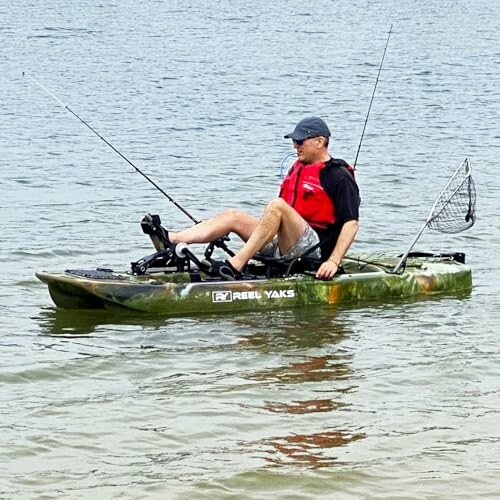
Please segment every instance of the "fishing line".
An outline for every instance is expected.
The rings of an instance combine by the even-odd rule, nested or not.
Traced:
[[[27,77],[38,86],[59,103],[63,107],[67,110],[82,123],[88,128],[107,145],[131,166],[149,182],[183,213],[196,224],[200,223],[170,196],[154,181],[142,171],[130,160],[101,135],[90,125],[42,84],[24,71],[22,74]]]
[[[370,102],[366,118],[364,124],[360,140],[353,167],[355,169],[364,136],[365,131],[370,113],[376,90],[380,75],[389,42],[390,37],[392,30],[393,25],[391,24],[383,54],[379,67],[377,76],[373,91]]]
[[[280,180],[283,180],[284,176],[283,172],[284,168],[284,165],[287,159],[292,156],[297,156],[297,154],[295,151],[287,154],[283,159],[280,165],[279,170],[280,170],[279,175]]]

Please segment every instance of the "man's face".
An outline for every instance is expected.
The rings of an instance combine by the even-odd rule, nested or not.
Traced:
[[[315,163],[320,152],[322,148],[322,138],[318,137],[308,138],[301,141],[293,141],[293,145],[297,152],[298,160],[305,164],[311,163]]]

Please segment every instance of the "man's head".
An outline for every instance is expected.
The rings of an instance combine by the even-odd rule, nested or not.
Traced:
[[[294,131],[283,137],[292,139],[298,155],[298,159],[304,163],[314,163],[318,161],[325,161],[329,157],[327,150],[329,142],[329,138],[331,134],[326,123],[321,118],[312,116],[302,119],[296,126]]]
[[[325,121],[318,117],[311,116],[302,119],[296,126],[293,132],[283,136],[286,138],[290,138],[296,142],[299,142],[309,138],[320,137],[328,138],[331,134]]]

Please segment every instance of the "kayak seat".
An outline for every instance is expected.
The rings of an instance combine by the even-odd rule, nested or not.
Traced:
[[[301,255],[297,257],[277,257],[267,250],[258,252],[254,257],[255,260],[267,266],[269,269],[268,277],[287,277],[294,274],[315,274],[323,260],[313,256],[319,247],[332,237],[329,236],[308,249]],[[343,272],[340,265],[338,275]]]
[[[257,274],[259,269],[261,270],[265,269],[265,273],[269,278],[274,277],[287,277],[294,274],[315,273],[321,264],[321,260],[319,259],[306,256],[301,256],[292,258],[278,257],[271,256],[265,253],[257,253],[247,266],[247,271],[250,273]]]

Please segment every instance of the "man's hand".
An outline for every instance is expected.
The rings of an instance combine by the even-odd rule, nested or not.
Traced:
[[[319,268],[316,274],[316,278],[319,279],[330,279],[334,276],[338,269],[339,265],[335,262],[331,260],[326,260],[328,261],[323,262]]]
[[[359,224],[357,220],[349,220],[343,224],[340,234],[334,249],[331,254],[328,260],[322,263],[316,274],[317,279],[332,279],[339,267],[342,259],[350,247],[359,228]]]

